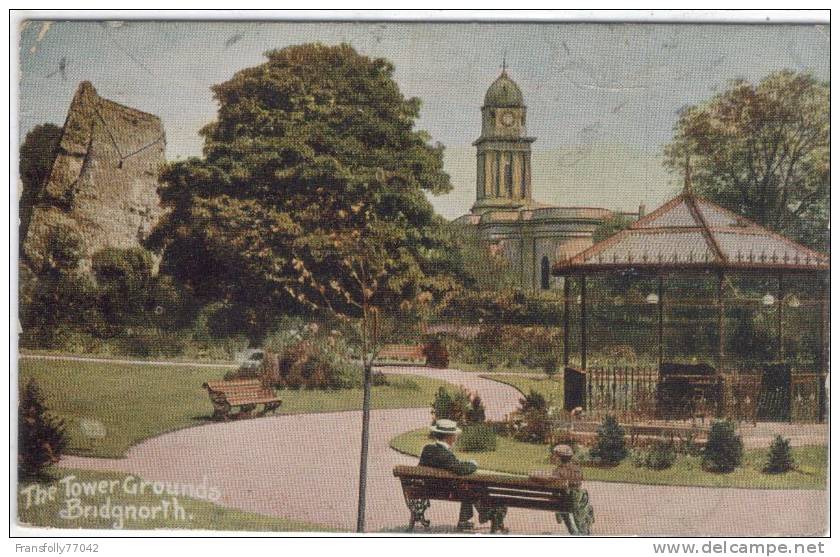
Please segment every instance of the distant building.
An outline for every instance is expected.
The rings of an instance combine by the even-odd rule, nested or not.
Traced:
[[[82,240],[82,265],[89,266],[91,255],[106,247],[126,248],[139,246],[163,213],[158,194],[158,173],[165,160],[165,137],[162,123],[158,117],[100,97],[90,82],[81,82],[73,98],[62,131],[57,154],[46,182],[36,198],[27,234],[23,244],[26,257],[36,265],[44,255],[45,242],[54,228],[65,226],[75,231]]]
[[[556,285],[550,271],[554,263],[572,256],[591,246],[593,233],[598,225],[613,215],[613,211],[602,208],[586,207],[560,207],[534,201],[532,186],[531,145],[536,138],[528,136],[526,130],[526,107],[520,87],[504,71],[488,89],[481,108],[482,120],[481,136],[473,143],[477,149],[477,168],[476,201],[470,212],[455,221],[478,227],[481,237],[497,250],[503,253],[520,274],[520,286],[526,290],[548,290]]]

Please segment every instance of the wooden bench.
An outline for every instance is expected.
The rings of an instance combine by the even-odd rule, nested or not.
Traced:
[[[260,379],[239,379],[241,380],[217,381],[210,381],[203,384],[203,388],[207,390],[214,409],[213,418],[226,420],[230,417],[231,407],[239,407],[239,411],[234,417],[250,417],[258,404],[263,404],[263,409],[258,415],[264,415],[270,412],[274,412],[282,403],[271,388],[265,387]]]
[[[579,484],[571,485],[567,480],[540,475],[539,480],[505,475],[481,473],[459,476],[444,470],[420,466],[396,466],[392,473],[400,480],[406,504],[411,514],[408,527],[410,533],[418,521],[427,531],[431,522],[424,515],[430,504],[430,500],[455,501],[459,502],[468,501],[487,510],[491,523],[491,534],[503,530],[503,519],[509,507],[541,510],[554,512],[559,523],[563,514],[574,513],[576,504],[589,505],[587,494],[582,504],[580,494],[587,493],[579,488]],[[582,525],[580,533],[589,535],[589,522]]]
[[[378,363],[392,362],[425,364],[426,359],[422,345],[402,345],[394,344],[383,346],[379,352],[376,359]]]

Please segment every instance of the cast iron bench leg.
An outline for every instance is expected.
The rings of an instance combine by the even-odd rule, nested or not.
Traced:
[[[415,523],[418,522],[427,530],[430,528],[430,521],[425,516],[425,512],[430,506],[430,499],[406,499],[406,503],[411,515],[407,531],[412,532],[414,531]]]

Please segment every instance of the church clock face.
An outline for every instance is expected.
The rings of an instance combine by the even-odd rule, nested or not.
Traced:
[[[501,118],[501,122],[503,126],[507,127],[511,127],[515,121],[515,117],[513,113],[507,111],[502,113]]]

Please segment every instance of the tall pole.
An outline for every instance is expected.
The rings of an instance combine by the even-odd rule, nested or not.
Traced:
[[[357,524],[356,531],[363,534],[365,527],[366,484],[367,467],[369,440],[370,405],[371,391],[371,366],[365,361],[364,368],[364,384],[362,418],[362,429],[359,490],[358,501]]]
[[[580,278],[581,302],[580,335],[580,345],[581,367],[584,372],[587,368],[587,310],[586,287],[586,275],[582,273]]]
[[[657,293],[658,299],[658,336],[657,340],[658,344],[658,362],[660,371],[663,363],[664,353],[663,325],[664,317],[664,297],[663,278],[660,273],[658,276],[658,289]]]
[[[568,275],[564,277],[563,296],[564,294],[563,338],[563,360],[564,368],[569,367],[570,353],[570,336],[569,325],[570,321],[569,317],[571,306],[570,300],[571,290],[571,279]]]
[[[372,363],[372,348],[368,342],[368,327],[369,311],[366,302],[363,307],[362,335],[364,376],[363,385],[362,428],[360,463],[357,522],[356,532],[364,533],[365,525],[366,487],[367,465],[369,446],[369,433]]]

